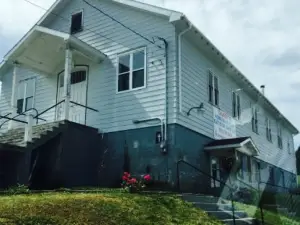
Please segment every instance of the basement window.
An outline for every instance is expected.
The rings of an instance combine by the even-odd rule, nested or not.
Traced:
[[[71,22],[71,34],[74,34],[82,31],[83,29],[83,14],[82,12],[78,12],[73,14],[72,13]]]

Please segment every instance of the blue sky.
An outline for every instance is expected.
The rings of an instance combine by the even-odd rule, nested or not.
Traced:
[[[266,95],[275,105],[296,127],[300,128],[300,83],[300,29],[295,29],[300,27],[300,17],[298,12],[300,5],[298,0],[207,0],[185,0],[183,5],[181,0],[141,0],[141,1],[165,7],[179,11],[184,12],[189,18],[254,84],[258,87],[262,84],[266,84]],[[0,25],[0,62],[4,55],[25,33],[41,16],[45,11],[30,4],[23,0],[2,0],[0,11],[1,16]],[[30,0],[33,2],[47,9],[55,0]],[[300,134],[296,138],[296,148],[300,143]]]

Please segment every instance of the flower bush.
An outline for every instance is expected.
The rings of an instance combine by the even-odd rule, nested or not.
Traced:
[[[149,174],[143,175],[139,179],[132,177],[131,176],[128,172],[124,172],[122,179],[122,187],[130,192],[138,191],[142,191],[146,186],[147,183],[151,181],[151,177]]]

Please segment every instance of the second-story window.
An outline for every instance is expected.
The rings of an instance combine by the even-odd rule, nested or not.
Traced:
[[[287,142],[287,147],[289,155],[290,154],[292,153],[291,148],[291,144],[289,140]]]
[[[277,138],[278,146],[281,150],[283,148],[282,135],[282,131],[281,126],[279,123],[277,126]]]
[[[256,107],[254,106],[252,109],[252,131],[258,134],[258,111]]]
[[[240,119],[241,113],[240,98],[241,97],[237,94],[235,93],[237,92],[233,92],[232,101],[233,113],[233,117],[239,119]]]
[[[209,80],[208,84],[209,94],[209,102],[216,106],[219,106],[219,92],[218,77],[214,75],[213,75],[212,71],[209,71]]]
[[[136,89],[142,88],[146,86],[146,59],[145,48],[133,51],[118,56],[118,89],[117,87],[118,92],[121,92]]]
[[[266,118],[266,137],[268,141],[272,142],[272,136],[271,123],[269,118]]]
[[[71,26],[70,30],[71,34],[74,34],[79,32],[83,30],[83,14],[82,12],[78,12],[73,14],[72,13],[71,20]]]

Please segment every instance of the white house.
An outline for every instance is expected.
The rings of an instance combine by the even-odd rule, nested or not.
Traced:
[[[120,177],[123,169],[125,151],[130,159],[130,170],[135,173],[151,172],[155,178],[174,184],[176,180],[176,163],[180,158],[204,171],[210,172],[213,177],[222,179],[224,159],[242,163],[233,171],[233,176],[252,183],[262,179],[283,186],[290,185],[291,178],[295,178],[296,166],[293,137],[299,132],[252,83],[181,13],[130,0],[58,0],[38,22],[6,55],[0,67],[0,75],[2,83],[0,108],[3,124],[0,129],[5,137],[13,133],[14,129],[25,127],[24,138],[20,143],[10,143],[4,138],[0,139],[7,144],[27,148],[27,142],[32,141],[37,114],[39,124],[47,124],[64,120],[73,122],[98,129],[106,138],[108,148],[112,153],[108,168],[111,181],[110,185]],[[30,166],[35,161],[31,158]]]

